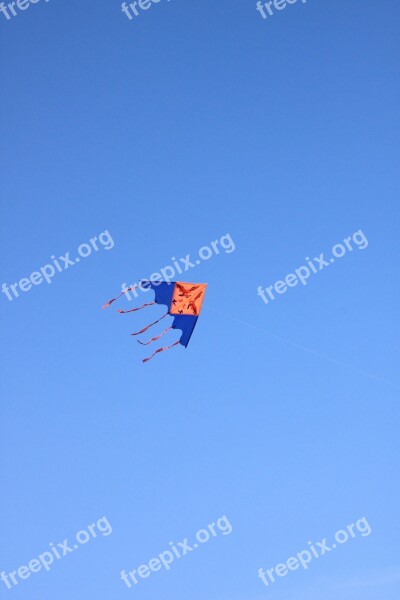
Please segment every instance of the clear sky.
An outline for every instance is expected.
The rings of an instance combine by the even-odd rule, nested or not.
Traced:
[[[74,260],[79,246],[100,235],[111,241],[67,268],[9,301],[2,291],[1,530],[0,572],[11,573],[65,540],[105,516],[112,529],[30,576],[10,588],[0,580],[0,597],[33,600],[155,600],[398,600],[400,591],[399,523],[399,280],[398,276],[399,192],[399,0],[299,1],[263,19],[252,0],[162,0],[130,21],[116,1],[41,0],[8,19],[0,12],[2,101],[1,106],[2,160],[1,283],[15,284],[69,251]],[[128,284],[148,276],[181,257],[196,257],[201,247],[230,234],[235,250],[214,255],[179,278],[208,284],[204,307],[188,349],[177,347],[144,365],[140,360],[151,352],[128,335],[163,314],[159,306],[121,317],[113,307],[129,308],[147,301],[148,295],[101,310],[101,305]],[[196,532],[225,515],[232,527],[179,560],[128,588],[119,573],[136,569],[186,537],[192,544]],[[331,545],[334,533],[365,516],[372,533],[354,538],[266,587],[257,574],[289,559],[325,537]],[[360,230],[368,241],[311,276],[265,303],[256,289],[270,287],[321,253],[331,258],[331,248]]]

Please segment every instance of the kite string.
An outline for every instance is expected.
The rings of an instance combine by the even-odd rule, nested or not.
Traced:
[[[304,346],[291,341],[262,329],[254,325],[243,321],[237,318],[217,310],[207,305],[204,307],[207,308],[215,313],[252,328],[258,331],[285,343],[326,360],[351,370],[357,373],[398,389],[400,386],[381,378],[361,370],[323,354]]]

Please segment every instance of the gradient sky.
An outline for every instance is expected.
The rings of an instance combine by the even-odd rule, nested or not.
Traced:
[[[9,21],[0,13],[3,96],[1,106],[3,157],[1,231],[2,283],[12,284],[69,251],[74,258],[79,245],[108,230],[115,247],[103,248],[10,302],[0,293],[2,321],[1,516],[0,570],[11,572],[105,515],[113,528],[112,535],[98,538],[10,590],[0,581],[0,597],[33,600],[154,600],[398,600],[400,590],[398,461],[399,457],[399,337],[398,298],[399,168],[399,1],[299,2],[263,21],[251,0],[162,1],[130,22],[122,13],[119,1],[42,0]],[[128,335],[162,313],[159,307],[124,316],[100,307],[126,284],[143,278],[229,233],[236,251],[214,256],[186,274],[189,281],[209,283],[204,307],[188,349],[176,348],[143,365],[140,359],[149,354]],[[266,589],[256,574],[260,566],[269,569],[307,547],[307,540],[320,541],[365,515],[372,535],[355,539]],[[231,535],[221,535],[129,591],[120,579],[120,570],[132,570],[212,522],[226,514],[233,528]],[[266,305],[257,294],[257,286],[269,286],[289,273],[361,229],[369,246],[350,253]]]

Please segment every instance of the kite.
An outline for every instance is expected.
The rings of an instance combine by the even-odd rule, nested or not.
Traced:
[[[106,303],[102,308],[107,308],[122,295],[139,287],[143,288],[152,289],[155,293],[154,301],[146,303],[139,307],[128,310],[117,309],[120,314],[135,312],[149,306],[156,304],[166,305],[168,308],[167,312],[154,322],[148,325],[139,331],[130,335],[136,336],[146,332],[151,327],[156,324],[169,315],[174,317],[172,323],[160,334],[145,342],[137,340],[141,345],[147,345],[159,339],[165,334],[173,329],[180,329],[182,333],[179,339],[169,346],[161,347],[156,350],[150,357],[143,359],[144,364],[157,354],[180,344],[187,347],[196,324],[200,313],[204,298],[207,284],[196,284],[184,282],[171,282],[157,281],[153,282],[145,280],[138,285],[125,289],[115,298]]]

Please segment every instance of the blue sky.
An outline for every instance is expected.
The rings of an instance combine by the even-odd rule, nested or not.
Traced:
[[[130,22],[116,1],[84,3],[73,0],[43,0],[8,20],[0,13],[3,96],[1,107],[3,157],[1,235],[2,283],[16,283],[68,251],[75,259],[78,247],[106,230],[114,244],[100,250],[10,301],[0,294],[3,351],[1,445],[2,474],[0,571],[11,572],[105,516],[112,527],[112,535],[100,536],[9,590],[0,580],[1,596],[18,599],[121,600],[129,597],[204,600],[397,600],[399,596],[398,510],[399,408],[398,230],[399,2],[297,2],[264,21],[252,2],[162,0]],[[120,291],[122,283],[133,283],[171,263],[171,257],[195,257],[201,247],[230,234],[236,250],[217,254],[185,274],[188,281],[208,283],[205,305],[188,349],[177,348],[143,365],[141,359],[150,353],[128,335],[163,313],[158,307],[123,317],[100,306]],[[270,569],[307,547],[307,542],[328,538],[365,515],[372,534],[358,537],[266,588],[256,574],[259,568]],[[225,514],[232,526],[232,534],[221,534],[130,590],[119,575],[144,563]],[[305,263],[305,257],[331,256],[331,248],[361,229],[369,246],[354,250],[266,305],[257,294],[258,286],[269,287]],[[134,306],[122,299],[118,308]]]

